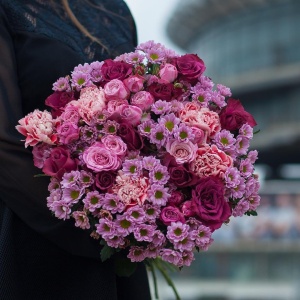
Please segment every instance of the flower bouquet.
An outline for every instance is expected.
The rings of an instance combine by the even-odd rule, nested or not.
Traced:
[[[155,278],[155,269],[159,269],[173,288],[179,300],[178,294],[166,271],[167,264],[180,268],[190,265],[194,259],[194,251],[205,251],[212,242],[212,233],[233,217],[255,214],[260,201],[258,177],[254,173],[254,164],[258,154],[256,150],[248,151],[256,121],[243,107],[239,100],[232,98],[230,89],[220,84],[215,85],[205,74],[205,63],[195,54],[180,55],[158,43],[150,41],[138,46],[134,52],[122,54],[113,60],[97,61],[76,66],[71,74],[56,81],[53,85],[54,93],[44,101],[50,109],[43,111],[37,109],[20,120],[16,128],[25,137],[25,147],[31,146],[35,166],[41,169],[44,175],[50,176],[48,208],[59,219],[74,219],[74,225],[90,232],[91,238],[99,239],[102,261],[122,250],[130,263],[126,265],[127,271],[133,271],[136,262],[145,262],[151,269]]]

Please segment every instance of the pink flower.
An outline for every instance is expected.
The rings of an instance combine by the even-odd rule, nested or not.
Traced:
[[[130,92],[137,93],[137,92],[142,90],[143,89],[143,85],[145,80],[144,77],[143,77],[139,75],[132,75],[125,79],[124,80],[123,82],[126,87]]]
[[[216,176],[217,177],[224,178],[224,174],[228,168],[232,166],[233,162],[232,158],[217,148],[216,144],[211,146],[205,145],[207,146],[201,147],[197,150],[195,160],[191,162],[189,166],[191,171],[195,173],[198,177]]]
[[[104,88],[104,92],[107,100],[120,100],[127,99],[129,95],[129,92],[127,88],[123,83],[123,82],[117,79],[113,79],[105,84]]]
[[[73,101],[66,105],[63,112],[60,117],[60,119],[65,121],[66,122],[71,122],[75,124],[77,124],[80,118],[79,111],[78,113],[78,108],[76,105],[77,101],[73,100],[75,101]]]
[[[149,109],[154,102],[154,98],[149,92],[145,91],[139,91],[141,92],[137,92],[131,99],[131,104],[138,107],[142,110],[145,111]]]
[[[122,122],[126,122],[133,125],[134,126],[138,126],[136,125],[140,124],[142,115],[142,111],[139,107],[131,105],[124,105],[126,104],[119,106],[118,110],[117,111]]]
[[[74,211],[72,214],[72,216],[75,220],[75,226],[80,228],[83,229],[90,229],[90,226],[89,219],[85,211]]]
[[[48,111],[41,111],[37,109],[30,113],[20,120],[19,121],[19,125],[16,126],[16,128],[20,133],[26,137],[25,142],[25,147],[31,146],[35,146],[37,143],[42,142],[52,145],[56,142],[57,138],[53,131],[54,129],[54,121],[51,115]]]
[[[196,145],[189,141],[183,143],[175,139],[171,140],[169,140],[166,145],[166,149],[175,159],[178,164],[182,164],[188,162],[192,162],[195,158],[196,152],[198,148],[197,145]]]
[[[34,163],[35,166],[41,169],[42,167],[43,169],[44,161],[50,156],[51,150],[51,148],[49,144],[45,144],[44,143],[40,144],[37,144],[37,145],[33,147],[32,151]]]
[[[160,70],[159,73],[160,78],[165,81],[170,83],[174,81],[177,78],[178,72],[175,66],[171,64],[167,63],[163,65],[162,65]]]
[[[79,138],[79,129],[77,125],[73,123],[69,122],[64,122],[66,123],[62,123],[57,129],[57,132],[59,136],[59,142],[63,144],[68,144],[75,141]]]
[[[102,112],[105,107],[106,98],[103,89],[95,87],[86,87],[81,90],[80,97],[77,102],[71,102],[77,105],[78,107],[78,111],[80,115],[87,124],[91,124],[94,119]]]
[[[171,225],[172,222],[178,222],[185,223],[185,219],[183,214],[182,213],[177,207],[171,206],[167,206],[162,209],[160,216],[161,221],[166,225]]]
[[[121,164],[121,161],[119,157],[114,153],[105,147],[102,143],[97,142],[85,150],[82,157],[84,162],[88,168],[97,172],[106,171],[116,170],[120,168]]]
[[[121,158],[124,157],[127,151],[127,146],[119,136],[111,135],[105,135],[101,140],[101,141],[105,147],[116,155]]]

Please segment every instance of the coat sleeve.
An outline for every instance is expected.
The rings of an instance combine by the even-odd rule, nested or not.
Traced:
[[[24,143],[20,141],[23,138],[15,129],[19,119],[23,118],[22,107],[22,98],[18,82],[18,75],[13,42],[7,19],[0,3],[0,199],[8,207],[24,222],[34,230],[64,250],[72,254],[87,257],[99,258],[99,245],[90,237],[88,232],[75,227],[72,221],[61,221],[52,216],[46,205],[46,198],[48,195],[48,188],[49,179],[44,177],[38,178],[33,176],[41,172],[33,166],[33,159],[30,150],[24,148]]]

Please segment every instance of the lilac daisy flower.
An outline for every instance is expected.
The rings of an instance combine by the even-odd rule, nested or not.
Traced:
[[[169,132],[169,133],[173,133],[175,129],[179,128],[178,127],[179,122],[180,124],[180,119],[175,116],[174,113],[171,113],[169,114],[159,118],[158,123],[166,128]]]
[[[115,236],[107,236],[105,239],[106,242],[109,247],[116,248],[122,248],[125,244],[126,243],[124,237],[117,235],[113,235]]]
[[[239,135],[245,137],[249,139],[252,139],[253,137],[253,128],[248,124],[243,124],[239,130]]]
[[[195,245],[199,248],[201,249],[206,246],[206,245],[210,243],[212,233],[209,227],[202,225],[201,225],[195,230],[194,231],[195,241]]]
[[[102,131],[103,133],[108,134],[117,134],[117,132],[119,128],[119,123],[113,120],[107,120],[104,124]]]
[[[139,177],[142,173],[142,160],[138,158],[136,159],[126,159],[123,164],[123,168],[122,171],[123,171],[125,175],[136,177]]]
[[[159,247],[163,246],[166,242],[166,238],[164,234],[159,230],[155,230],[155,231],[152,238],[152,243],[155,247]]]
[[[183,263],[182,254],[179,252],[171,249],[165,248],[160,251],[160,255],[162,259],[163,260],[170,263],[175,265],[176,266],[182,266]]]
[[[111,212],[112,214],[119,213],[123,212],[125,208],[125,204],[122,202],[118,196],[119,195],[114,194],[106,193],[104,197],[103,196],[103,200],[102,204],[103,208]]]
[[[171,100],[173,101],[169,102],[171,106],[170,111],[176,113],[183,109],[184,106],[183,103],[177,100]]]
[[[250,145],[250,143],[249,139],[239,135],[236,140],[236,145],[235,143],[236,148],[236,152],[241,155],[245,155],[247,152]]]
[[[53,189],[52,191],[51,189],[50,195],[46,198],[47,202],[47,207],[50,209],[53,203],[57,201],[60,201],[61,199],[62,193],[61,189]]]
[[[194,253],[191,251],[183,251],[182,254],[182,266],[190,266],[193,260],[195,260]]]
[[[242,160],[239,167],[240,172],[242,176],[246,178],[252,175],[254,168],[251,162],[249,161],[251,160],[246,159],[244,160]]]
[[[257,178],[251,176],[247,178],[245,183],[246,187],[246,197],[248,197],[253,194],[258,194],[259,188],[260,190],[260,184]]]
[[[80,134],[82,143],[83,142],[87,142],[91,143],[97,140],[98,136],[97,129],[95,127],[87,126],[82,126],[80,129]]]
[[[83,200],[82,200],[84,204],[85,209],[90,210],[88,211],[93,212],[99,208],[103,207],[102,206],[104,196],[98,193],[100,192],[97,191],[90,191],[92,192],[88,192]]]
[[[144,254],[146,259],[147,258],[155,258],[159,256],[159,254],[160,248],[157,247],[152,244],[148,244],[146,248]]]
[[[226,187],[231,188],[233,188],[237,186],[241,180],[241,175],[238,169],[234,167],[231,167],[226,170],[224,178],[225,179],[225,183]]]
[[[79,181],[80,176],[80,172],[75,170],[68,173],[65,173],[62,178],[61,183],[60,183],[63,188],[70,188],[74,186],[76,186]]]
[[[187,142],[190,140],[194,140],[195,136],[195,135],[190,127],[185,124],[186,123],[181,123],[178,128],[174,131],[174,136],[178,141],[183,142]]]
[[[181,222],[172,222],[167,228],[167,232],[166,237],[173,243],[179,242],[186,238],[188,236],[189,232],[189,225],[185,224],[184,224]]]
[[[158,115],[161,115],[169,113],[171,110],[171,103],[163,100],[157,100],[151,107],[151,111]]]
[[[155,230],[155,226],[144,224],[139,224],[137,225],[136,225],[133,231],[134,236],[137,241],[141,241],[150,242],[152,241]]]
[[[72,214],[72,216],[75,220],[75,226],[80,228],[83,229],[90,229],[90,226],[89,219],[85,211],[74,211]]]
[[[154,121],[151,119],[143,122],[139,125],[138,126],[138,130],[141,135],[149,137],[152,130],[155,125]]]
[[[193,249],[195,245],[195,244],[192,238],[192,234],[190,232],[187,236],[180,241],[176,242],[173,242],[174,246],[174,249],[183,252],[183,251],[187,251],[191,252]]]
[[[70,219],[71,213],[71,208],[72,204],[71,203],[64,200],[61,200],[53,202],[50,208],[51,210],[55,215],[58,219],[64,219],[62,220]]]
[[[69,78],[68,76],[66,77],[60,77],[53,85],[53,86],[52,90],[60,92],[65,91],[71,91],[71,88],[69,82]]]
[[[150,221],[155,221],[160,214],[160,208],[156,206],[148,204],[142,205],[145,212],[145,216],[146,220],[152,222]]]
[[[72,203],[77,203],[81,197],[82,197],[84,193],[84,189],[76,185],[75,185],[64,189],[63,192],[62,198],[66,201]]]
[[[167,187],[166,189],[164,186],[156,184],[152,184],[150,190],[149,188],[148,193],[149,201],[155,205],[163,206],[166,205],[168,199],[171,195],[167,192],[169,191]]]
[[[85,187],[89,187],[94,183],[93,174],[89,172],[82,170],[80,171],[79,182],[81,186],[87,188]]]
[[[203,107],[207,107],[208,105],[208,103],[211,99],[211,92],[203,88],[200,83],[198,83],[193,87],[191,87],[192,99],[194,101],[199,104]]]
[[[169,134],[165,127],[161,125],[156,125],[152,130],[150,134],[150,142],[157,145],[157,147],[161,147],[165,145],[169,137]]]
[[[226,104],[225,97],[222,95],[217,91],[213,91],[211,94],[211,101],[215,104],[220,108],[224,108],[222,107],[226,106]]]
[[[129,250],[129,254],[127,256],[131,261],[132,262],[140,262],[144,260],[145,258],[145,251],[143,247],[139,246],[131,246]]]
[[[233,137],[235,136],[227,130],[222,130],[216,134],[214,138],[214,141],[218,148],[222,150],[223,151],[229,150],[233,150],[234,149],[234,145],[236,141],[237,140]]]
[[[147,50],[146,54],[146,58],[150,61],[149,62],[156,64],[154,63],[159,63],[163,61],[165,58],[165,52],[160,48],[154,48],[152,47],[151,49]]]
[[[57,178],[53,177],[51,177],[50,180],[50,182],[48,186],[48,190],[49,192],[55,189],[59,189],[60,187],[60,182]]]
[[[91,78],[90,74],[82,72],[83,71],[75,71],[73,72],[72,73],[72,80],[71,78],[72,87],[74,87],[79,90],[86,86],[87,86],[90,84],[90,80]]]
[[[143,62],[145,58],[145,55],[140,53],[141,52],[136,51],[134,52],[127,53],[125,57],[124,56],[124,61],[131,64],[139,64]]]
[[[226,97],[230,97],[232,94],[230,88],[225,86],[221,84],[217,84],[217,89],[220,94]]]
[[[251,152],[250,150],[247,156],[247,157],[250,161],[253,165],[254,164],[258,157],[258,151],[256,150],[252,150]]]
[[[253,210],[255,211],[258,207],[260,204],[261,197],[257,194],[252,194],[254,195],[249,196],[248,200],[249,204],[249,210]]]
[[[231,191],[231,194],[234,199],[235,198],[242,198],[245,192],[245,182],[243,178],[241,176],[241,179],[238,185],[229,191]]]
[[[116,229],[119,235],[124,236],[124,237],[131,233],[133,231],[134,227],[134,222],[133,222],[126,217],[126,215],[117,215],[116,224]]]
[[[154,183],[158,184],[163,185],[167,183],[170,177],[168,172],[168,168],[159,164],[155,166],[154,166],[152,170],[149,173],[150,183]]]
[[[145,220],[145,213],[144,209],[138,206],[133,206],[128,209],[125,214],[126,215],[126,219],[133,223],[138,224],[143,223]]]
[[[234,209],[233,208],[232,215],[235,217],[239,216],[240,217],[244,215],[244,213],[248,211],[250,206],[249,207],[249,202],[247,200],[243,199],[241,200],[240,200]]]
[[[97,224],[95,225],[97,233],[104,238],[108,238],[113,237],[116,235],[116,224],[111,220],[102,218],[100,219],[99,220],[99,224]]]
[[[206,89],[210,89],[211,90],[213,88],[214,84],[212,80],[208,77],[203,75],[201,75],[198,79],[201,86]]]
[[[88,74],[92,71],[92,68],[90,64],[86,63],[82,64],[84,65],[80,64],[75,67],[73,72],[82,72]]]
[[[143,158],[143,168],[147,170],[152,170],[156,165],[160,165],[160,161],[153,156],[146,156],[144,157]]]

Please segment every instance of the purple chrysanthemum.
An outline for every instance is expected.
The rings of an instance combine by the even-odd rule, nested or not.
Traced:
[[[96,231],[101,237],[106,238],[114,237],[116,234],[116,224],[111,220],[103,218],[99,219],[99,224],[97,224],[95,225],[96,229]]]
[[[239,130],[239,135],[242,136],[247,137],[245,138],[252,139],[253,137],[253,128],[248,124],[243,124]]]
[[[106,134],[116,134],[119,127],[120,126],[119,123],[113,120],[108,120],[104,123],[103,127],[102,132]]]
[[[252,150],[251,152],[250,150],[247,156],[247,157],[250,161],[253,165],[254,164],[258,157],[258,151],[256,150]]]
[[[87,86],[91,83],[90,82],[91,77],[89,73],[85,73],[81,71],[76,71],[72,72],[72,78],[71,80],[72,86],[79,90],[86,86]]]
[[[166,128],[166,131],[167,129],[169,133],[173,133],[178,127],[179,122],[180,124],[180,119],[175,116],[174,113],[170,113],[170,114],[163,116],[159,118],[158,123]]]
[[[89,172],[82,170],[80,172],[79,181],[81,186],[87,188],[85,187],[90,187],[94,182],[93,174]]]
[[[57,201],[60,201],[61,199],[62,193],[61,189],[54,189],[50,191],[50,195],[48,196],[46,200],[47,200],[47,207],[50,208],[51,208],[52,204]]]
[[[129,254],[127,256],[131,261],[132,262],[140,262],[144,260],[145,258],[145,251],[143,247],[139,246],[132,246],[131,248],[130,246]]]
[[[69,82],[69,77],[60,77],[53,85],[53,86],[52,90],[60,92],[65,91],[71,91],[71,88]]]
[[[245,155],[247,152],[250,145],[250,143],[249,139],[239,135],[236,140],[236,145],[235,143],[236,148],[236,152],[241,155]]]
[[[255,211],[258,207],[260,204],[261,197],[257,194],[252,194],[254,195],[249,196],[248,200],[249,204],[249,210],[253,210]]]
[[[224,178],[225,179],[225,183],[226,187],[231,188],[233,188],[237,186],[241,180],[241,175],[238,169],[234,167],[231,167],[226,170]]]
[[[173,100],[169,102],[171,106],[170,111],[176,113],[183,109],[184,106],[183,103],[177,100]]]
[[[64,174],[60,183],[63,188],[70,188],[77,185],[79,181],[80,176],[80,172],[75,170],[68,173],[64,173]]]
[[[234,135],[227,130],[222,130],[216,134],[214,138],[214,141],[218,148],[222,150],[223,151],[229,150],[233,150],[235,146],[236,138],[235,140]]]
[[[217,91],[213,91],[211,94],[211,102],[215,103],[214,104],[220,108],[222,108],[227,105],[225,99],[226,98]]]
[[[142,207],[140,207],[136,205],[136,206],[131,207],[126,211],[125,216],[126,214],[126,219],[133,223],[138,224],[143,223],[145,220],[145,212]]]
[[[163,246],[166,242],[166,238],[164,234],[159,230],[155,230],[155,231],[153,235],[152,244],[157,247],[159,247]]]
[[[160,161],[153,156],[146,156],[144,157],[143,158],[143,168],[147,170],[152,170],[156,165],[160,165]]]
[[[192,234],[190,232],[186,237],[181,240],[177,242],[173,242],[174,248],[176,250],[182,251],[180,252],[187,251],[192,252],[195,245],[195,244],[192,238]]]
[[[90,229],[90,224],[89,219],[87,215],[86,211],[74,211],[72,214],[72,216],[75,220],[75,226],[80,228],[83,229]]]
[[[151,225],[143,224],[140,224],[136,225],[133,231],[134,236],[136,240],[141,242],[143,241],[147,242],[151,242],[152,241],[155,230],[155,226]]]
[[[239,167],[240,172],[242,176],[246,178],[252,175],[254,168],[254,167],[250,161],[251,160],[246,159],[244,160],[242,160]]]
[[[230,97],[232,94],[230,88],[221,84],[217,84],[217,89],[220,94],[226,97]]]
[[[182,254],[182,266],[190,266],[193,260],[195,260],[194,253],[191,251],[183,251]]]
[[[154,183],[148,191],[149,201],[155,205],[163,206],[166,205],[167,201],[170,196],[168,188],[165,188],[164,186],[156,184],[155,185]]]
[[[64,219],[62,220],[70,219],[71,213],[71,208],[72,204],[71,203],[64,200],[59,200],[61,201],[54,201],[51,206],[50,209],[55,215],[58,219]]]
[[[116,248],[123,248],[124,244],[125,246],[125,241],[124,237],[117,235],[113,235],[115,236],[106,236],[105,239],[106,242],[109,247]]]
[[[62,198],[66,201],[72,203],[77,203],[81,197],[82,197],[84,193],[84,189],[76,185],[63,189],[63,191]]]
[[[190,140],[194,140],[195,136],[195,135],[192,130],[191,127],[187,126],[185,123],[181,123],[178,128],[174,131],[174,136],[178,141],[182,142],[186,142]]]
[[[151,132],[155,125],[154,121],[151,119],[143,122],[139,125],[138,126],[138,130],[140,134],[144,136],[148,136],[149,137]]]
[[[195,230],[194,231],[195,241],[195,245],[200,249],[204,248],[205,247],[210,243],[212,233],[209,227],[202,225],[201,225]]]
[[[150,142],[157,145],[157,147],[161,147],[165,145],[169,137],[169,133],[165,127],[161,125],[156,125],[152,130],[150,134]]]
[[[125,208],[125,205],[116,194],[114,194],[106,193],[104,197],[103,196],[103,200],[102,204],[103,208],[111,212],[112,214],[119,213],[123,212]]]
[[[235,217],[239,216],[240,217],[244,215],[244,213],[248,211],[250,206],[249,207],[249,202],[245,199],[241,199],[243,200],[240,200],[234,209],[233,208],[232,215]]]
[[[97,191],[90,191],[92,192],[88,192],[83,200],[82,200],[84,204],[85,209],[90,210],[88,211],[93,212],[99,208],[103,207],[102,206],[104,196],[102,195]]]
[[[180,267],[183,263],[182,256],[183,255],[179,252],[171,249],[165,248],[160,251],[160,255],[162,259],[163,260],[170,263]]]
[[[158,115],[161,115],[169,113],[171,110],[172,105],[168,102],[163,100],[157,100],[151,107],[151,111]]]
[[[163,185],[167,183],[170,177],[168,171],[167,167],[162,165],[158,164],[149,172],[150,183],[154,183],[158,184]]]
[[[123,171],[125,175],[136,177],[139,177],[142,173],[142,168],[143,168],[142,164],[142,160],[138,158],[136,159],[126,159],[123,164],[123,168],[122,171]]]
[[[181,241],[187,237],[189,233],[189,225],[185,224],[184,224],[181,222],[172,222],[167,228],[167,232],[166,236],[172,243],[176,243]]]
[[[155,221],[156,219],[160,214],[160,208],[156,206],[148,204],[142,205],[145,212],[145,216],[146,220],[152,222],[150,221]]]
[[[130,221],[126,216],[127,215],[117,215],[116,224],[116,229],[118,233],[119,234],[125,237],[126,236],[132,232],[134,228],[134,222]]]

